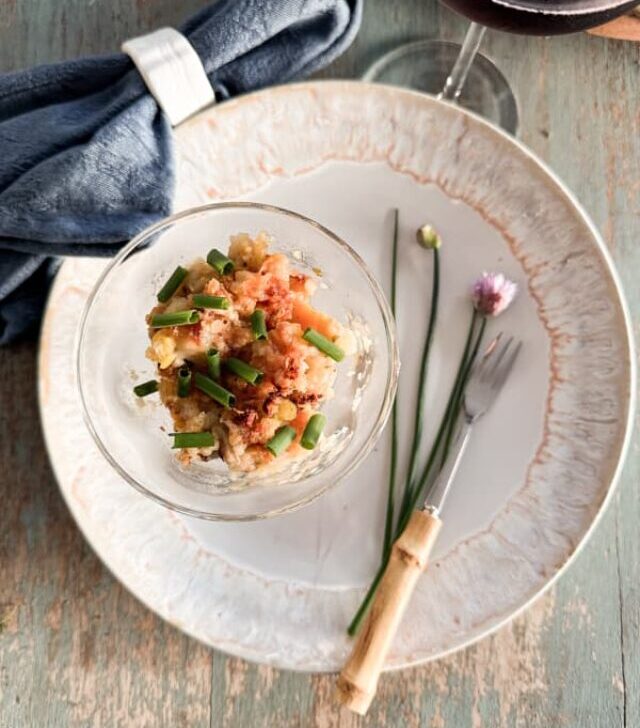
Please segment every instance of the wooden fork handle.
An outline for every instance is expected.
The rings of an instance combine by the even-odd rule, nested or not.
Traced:
[[[382,578],[369,612],[361,628],[350,656],[337,681],[337,699],[351,710],[361,715],[366,713],[375,694],[379,677],[394,636],[401,621],[419,576],[425,568],[442,523],[438,517],[426,511],[414,511],[404,531],[393,545],[389,562]]]

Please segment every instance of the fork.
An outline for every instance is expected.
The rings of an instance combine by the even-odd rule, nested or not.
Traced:
[[[466,385],[462,406],[462,422],[451,451],[427,495],[422,509],[414,510],[405,528],[393,545],[387,566],[383,575],[374,600],[356,641],[351,654],[337,681],[337,699],[351,710],[362,715],[366,713],[375,694],[379,677],[393,639],[404,614],[420,574],[424,571],[442,524],[440,514],[461,462],[475,425],[490,408],[507,379],[521,350],[522,343],[510,337],[504,342],[502,332],[492,340],[482,358],[474,368]]]

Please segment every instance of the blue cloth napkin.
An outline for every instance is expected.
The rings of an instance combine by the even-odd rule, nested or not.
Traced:
[[[31,329],[40,318],[49,283],[63,255],[111,255],[139,231],[171,212],[174,183],[174,165],[171,127],[127,55],[117,54],[71,61],[0,76],[0,345]],[[220,0],[195,15],[180,28],[199,55],[219,101],[252,90],[304,76],[326,65],[350,44],[359,26],[362,0]]]

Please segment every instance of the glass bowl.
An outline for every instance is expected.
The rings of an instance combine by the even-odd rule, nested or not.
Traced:
[[[370,453],[386,422],[396,392],[399,361],[393,318],[380,286],[351,247],[323,226],[297,213],[265,205],[241,202],[213,204],[178,213],[141,233],[128,244],[106,268],[90,296],[81,321],[77,352],[77,375],[85,419],[97,445],[116,471],[136,489],[167,507],[189,515],[214,520],[250,520],[284,513],[308,503],[346,477]],[[156,376],[155,365],[144,357],[149,342],[145,316],[155,304],[157,291],[179,263],[184,266],[216,246],[226,252],[230,235],[245,232],[254,235],[264,230],[274,238],[271,252],[285,252],[294,266],[317,279],[319,285],[312,304],[338,319],[355,333],[357,352],[339,363],[334,398],[326,402],[322,410],[328,419],[321,445],[298,461],[289,461],[266,474],[233,474],[220,459],[184,467],[178,463],[168,433],[172,431],[171,417],[155,393],[141,400],[132,393],[133,386]]]

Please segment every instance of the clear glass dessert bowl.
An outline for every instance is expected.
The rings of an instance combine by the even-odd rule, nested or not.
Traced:
[[[99,449],[120,476],[142,493],[169,508],[188,515],[214,520],[251,520],[284,513],[310,502],[350,474],[373,448],[388,418],[397,386],[399,359],[393,318],[381,288],[357,253],[334,233],[310,219],[290,211],[266,205],[242,202],[206,205],[174,215],[137,235],[107,266],[89,298],[81,320],[76,356],[78,384],[86,423]],[[219,459],[182,466],[171,448],[172,419],[156,393],[142,399],[134,395],[132,386],[156,376],[155,365],[144,356],[149,343],[145,316],[155,304],[157,292],[177,265],[187,266],[214,247],[226,250],[230,236],[244,231],[253,236],[264,230],[274,238],[271,251],[285,253],[297,269],[316,279],[319,285],[312,304],[349,327],[356,337],[356,352],[339,364],[334,397],[326,402],[322,410],[327,418],[324,436],[317,447],[303,458],[251,473],[234,473]]]

